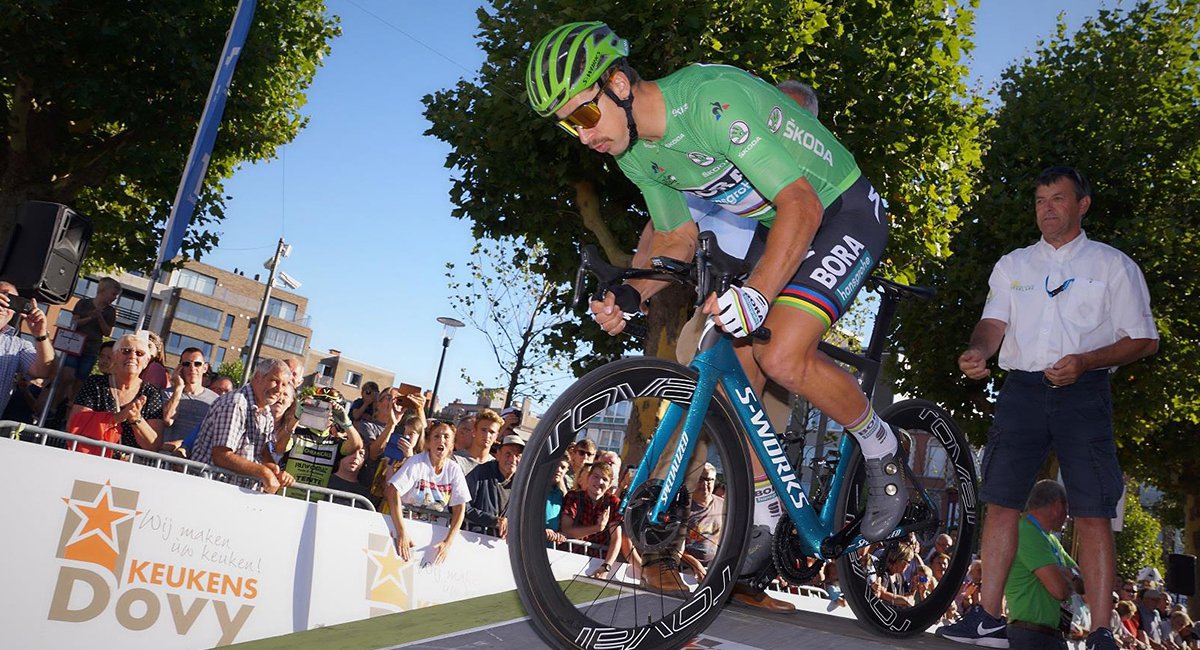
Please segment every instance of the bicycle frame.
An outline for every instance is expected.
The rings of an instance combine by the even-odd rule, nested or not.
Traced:
[[[819,514],[810,502],[754,390],[750,385],[727,336],[721,336],[712,346],[699,352],[689,366],[699,374],[690,409],[671,401],[648,446],[620,507],[625,512],[629,496],[648,479],[686,412],[681,433],[657,499],[647,515],[650,521],[665,522],[669,506],[675,499],[692,456],[714,390],[720,384],[732,403],[741,425],[791,520],[796,525],[801,551],[813,557],[826,560],[821,544],[834,532],[834,512],[850,459],[858,451],[851,435],[843,435],[839,445],[839,460]],[[830,357],[861,370],[863,390],[870,399],[879,372],[887,329],[896,310],[897,299],[884,293],[866,354],[860,355],[820,342],[819,349]],[[846,553],[868,543],[858,534],[840,552]],[[929,496],[922,489],[922,497],[929,503]]]

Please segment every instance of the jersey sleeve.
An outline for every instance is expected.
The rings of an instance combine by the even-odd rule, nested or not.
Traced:
[[[691,214],[685,198],[680,191],[662,184],[637,169],[636,164],[621,164],[622,171],[640,190],[646,203],[655,230],[665,232],[673,231],[691,220]]]
[[[773,95],[769,95],[769,87],[760,88],[733,78],[708,80],[697,92],[697,105],[720,107],[720,119],[714,119],[710,111],[692,111],[689,116],[689,128],[707,152],[721,154],[734,164],[762,195],[773,202],[781,190],[805,175],[804,170],[782,141],[781,121],[795,110]],[[777,110],[780,116],[777,123],[773,115]],[[775,131],[770,128],[769,123],[774,123]]]

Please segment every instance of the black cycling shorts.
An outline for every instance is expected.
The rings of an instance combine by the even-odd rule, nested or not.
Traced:
[[[866,177],[861,177],[824,211],[821,224],[814,237],[808,254],[793,277],[773,302],[803,310],[824,322],[826,329],[839,319],[852,304],[857,293],[878,263],[888,240],[889,218],[882,205],[882,201]],[[756,265],[765,250],[768,228],[760,225],[747,252],[747,261]]]

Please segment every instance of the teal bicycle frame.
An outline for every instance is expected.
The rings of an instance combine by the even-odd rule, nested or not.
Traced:
[[[697,440],[714,391],[719,382],[732,402],[742,426],[791,520],[797,527],[801,549],[808,555],[824,560],[820,545],[832,530],[836,498],[827,498],[818,514],[809,500],[771,425],[734,352],[729,338],[723,336],[711,347],[698,353],[690,365],[699,374],[690,409],[672,401],[658,426],[638,467],[621,507],[624,512],[629,497],[650,475],[682,419],[683,427],[660,492],[647,517],[650,521],[662,522],[682,483],[683,476],[695,450]],[[845,478],[846,461],[858,450],[850,436],[843,436],[839,447],[840,459],[829,486],[828,495],[837,495]],[[857,536],[847,548],[855,548],[866,542]]]

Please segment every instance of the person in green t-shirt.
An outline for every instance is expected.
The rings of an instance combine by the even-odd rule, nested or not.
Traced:
[[[1062,529],[1067,517],[1067,495],[1064,487],[1054,480],[1042,480],[1035,484],[1027,501],[1026,512],[1019,522],[1017,551],[1004,590],[1008,605],[1008,638],[1010,647],[1036,650],[1042,648],[1067,649],[1066,641],[1060,629],[1063,602],[1073,593],[1071,570],[1077,565],[1054,535]]]

